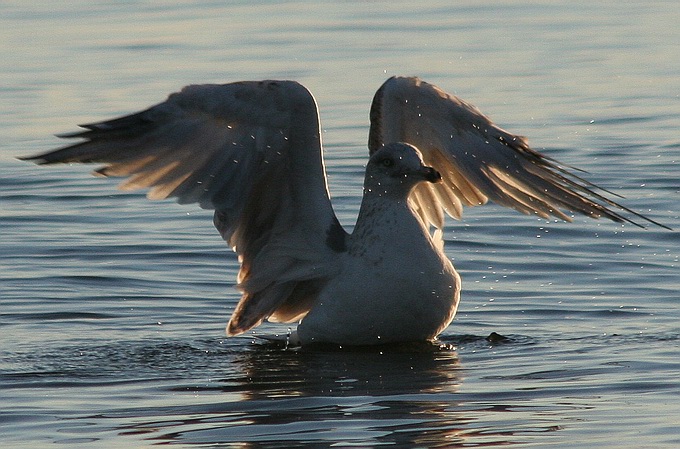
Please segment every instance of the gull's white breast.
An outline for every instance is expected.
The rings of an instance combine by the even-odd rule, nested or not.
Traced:
[[[447,327],[453,318],[459,301],[460,279],[453,266],[406,203],[377,198],[374,202],[369,201],[362,209],[354,231],[349,239],[348,251],[344,255],[342,270],[322,291],[316,304],[298,327],[298,336],[303,344],[322,342],[352,345],[431,340]]]

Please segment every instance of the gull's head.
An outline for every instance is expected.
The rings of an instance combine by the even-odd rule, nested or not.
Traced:
[[[425,181],[435,183],[441,180],[441,174],[431,167],[425,165],[419,151],[414,146],[404,143],[390,143],[377,150],[371,157],[367,165],[364,189],[366,193],[376,193],[380,195],[387,195],[403,197],[407,197],[413,187],[420,182]]]

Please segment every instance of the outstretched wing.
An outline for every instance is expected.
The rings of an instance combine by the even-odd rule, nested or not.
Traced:
[[[594,218],[604,217],[617,222],[626,222],[641,226],[623,213],[660,226],[664,226],[625,207],[597,192],[598,187],[586,181],[556,161],[530,148],[525,138],[508,133],[495,125],[475,107],[417,78],[405,77],[392,77],[386,81],[376,93],[371,108],[371,127],[369,137],[369,149],[371,154],[384,144],[401,141],[414,145],[421,151],[424,161],[438,170],[444,181],[437,184],[421,183],[412,193],[410,200],[423,219],[439,228],[443,226],[444,212],[455,218],[461,218],[463,206],[481,205],[490,200],[527,214],[536,214],[542,217],[554,216],[567,221],[572,220],[563,210],[581,213]]]
[[[152,199],[176,197],[179,203],[198,203],[201,207],[215,209],[214,222],[223,237],[239,255],[241,266],[238,279],[244,293],[228,325],[228,334],[239,334],[267,319],[285,321],[297,320],[308,312],[324,279],[336,271],[337,252],[342,251],[345,235],[331,207],[323,164],[317,107],[313,97],[303,86],[291,81],[236,82],[224,85],[191,85],[172,95],[166,101],[139,113],[107,121],[81,126],[87,130],[61,136],[85,140],[51,152],[26,158],[42,164],[82,162],[105,164],[94,173],[101,175],[126,177],[120,188],[126,190],[149,188],[148,197]]]

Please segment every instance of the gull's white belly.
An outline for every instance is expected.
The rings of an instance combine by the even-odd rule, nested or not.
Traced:
[[[383,253],[376,258],[348,255],[342,273],[329,283],[320,296],[318,302],[298,327],[298,335],[302,343],[325,342],[352,345],[432,340],[452,321],[459,301],[460,279],[449,260],[428,244],[413,244],[405,251]]]

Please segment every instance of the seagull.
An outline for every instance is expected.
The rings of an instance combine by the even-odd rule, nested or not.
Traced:
[[[312,93],[295,81],[249,81],[224,84],[189,85],[163,102],[138,113],[82,126],[84,130],[59,136],[80,139],[77,143],[23,159],[42,164],[69,163],[101,163],[95,175],[127,178],[120,186],[121,190],[148,189],[148,199],[176,198],[179,203],[197,203],[202,208],[214,210],[214,226],[237,254],[240,265],[237,281],[242,294],[226,328],[228,336],[240,335],[265,321],[299,323],[293,337],[298,344],[370,345],[434,340],[453,321],[460,299],[461,279],[443,250],[442,231],[446,215],[460,220],[464,206],[481,205],[491,201],[526,214],[571,221],[570,212],[643,227],[638,220],[668,228],[610,199],[612,194],[583,179],[571,168],[530,148],[526,139],[497,127],[473,105],[415,77],[391,77],[376,92],[370,110],[369,153],[359,214],[351,234],[343,229],[332,208],[324,164],[318,108]]]

